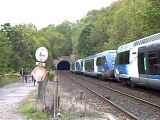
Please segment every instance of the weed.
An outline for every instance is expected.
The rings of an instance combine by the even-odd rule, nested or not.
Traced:
[[[3,75],[3,77],[1,74],[0,79],[0,86],[7,85],[5,84],[13,83],[19,81],[20,77],[19,76],[15,76],[11,75],[7,76]]]
[[[38,90],[34,91],[29,95],[28,96],[26,99],[21,102],[21,105],[18,111],[22,114],[26,116],[27,118],[32,120],[33,118],[33,120],[37,119],[46,120],[48,119],[48,115],[45,113],[38,111],[36,107],[36,98],[35,100],[37,92],[37,91]]]

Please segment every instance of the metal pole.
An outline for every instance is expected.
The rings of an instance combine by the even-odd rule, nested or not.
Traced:
[[[55,84],[54,89],[55,87],[54,91],[55,89],[54,96],[54,118],[58,118],[57,114],[58,112],[58,85],[59,83],[57,75],[55,78],[55,82],[54,80]]]
[[[55,80],[56,82],[56,78],[55,76],[54,85],[54,118],[56,118],[56,113],[55,112],[56,106],[55,105],[56,101],[56,97],[55,92],[56,94],[55,90],[56,92],[56,87]]]

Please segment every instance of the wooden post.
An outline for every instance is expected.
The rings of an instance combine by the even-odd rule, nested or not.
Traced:
[[[45,93],[46,87],[48,80],[49,79],[46,79],[38,83],[38,88],[37,101],[37,107],[39,111],[44,111],[46,106],[45,101]]]

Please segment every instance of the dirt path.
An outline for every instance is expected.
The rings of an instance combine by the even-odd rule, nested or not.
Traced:
[[[16,110],[19,105],[20,102],[30,93],[34,90],[36,89],[36,85],[35,87],[32,82],[28,83],[22,83],[18,82],[20,83],[15,83],[3,86],[4,87],[0,87],[0,120],[24,120],[26,119],[16,113]]]

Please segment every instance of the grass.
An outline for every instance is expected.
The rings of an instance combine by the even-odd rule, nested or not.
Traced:
[[[102,113],[101,115],[98,111],[90,110],[85,110],[71,109],[73,110],[65,111],[61,110],[61,114],[62,114],[61,118],[58,119],[61,120],[68,120],[83,119],[90,119],[88,118],[93,119],[98,119],[102,118]]]
[[[55,73],[54,71],[50,71],[48,75],[49,76],[49,80],[52,81],[54,81]]]
[[[92,118],[94,119],[101,118],[102,114],[98,112],[98,111],[93,108],[89,108],[83,109],[79,108],[75,102],[76,101],[72,101],[73,98],[78,99],[76,96],[72,97],[68,94],[66,94],[62,89],[59,91],[59,95],[64,102],[61,101],[60,104],[60,111],[61,115],[59,116],[58,120],[72,120],[79,119]],[[32,120],[49,120],[49,115],[45,114],[47,113],[40,112],[37,110],[36,105],[37,90],[36,90],[31,93],[31,94],[27,96],[27,98],[22,101],[19,110],[18,108],[18,112],[27,118],[27,119]],[[68,108],[68,103],[65,102],[65,100],[70,101],[71,107]]]
[[[3,75],[1,76],[0,77],[0,87],[4,85],[12,83],[17,82],[20,80],[20,76],[10,75]]]
[[[83,119],[81,120],[86,119],[98,119],[102,118],[102,113],[93,108],[88,106],[90,104],[86,102],[85,104],[83,100],[83,104],[82,101],[78,101],[80,100],[76,97],[78,96],[70,96],[69,94],[65,94],[63,90],[63,93],[61,90],[60,93],[61,99],[60,108],[60,113],[62,114],[61,118],[58,119],[61,120],[68,120]],[[86,106],[86,108],[82,108],[77,106],[80,104],[84,107]],[[65,101],[69,101],[68,103]],[[70,106],[68,109],[68,105]],[[62,102],[63,101],[65,102]],[[70,104],[72,105],[69,105]]]
[[[48,120],[48,115],[46,113],[40,112],[37,110],[36,105],[36,99],[35,99],[37,94],[37,90],[33,91],[29,96],[28,94],[28,97],[21,102],[21,105],[18,111],[20,113],[27,117],[27,119],[34,120]]]

